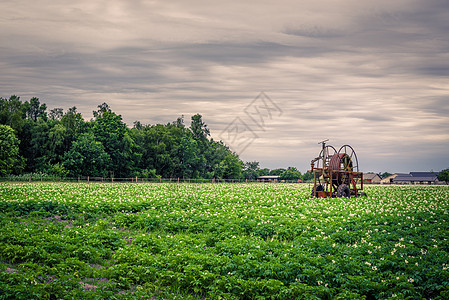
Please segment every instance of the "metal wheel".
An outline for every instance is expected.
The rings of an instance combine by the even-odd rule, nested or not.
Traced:
[[[349,145],[343,145],[338,151],[332,146],[326,145],[327,139],[318,144],[322,144],[322,149],[318,157],[314,158],[311,162],[311,171],[314,177],[314,187],[312,190],[312,196],[316,196],[318,193],[318,187],[323,188],[325,193],[319,193],[331,197],[349,197],[353,195],[356,197],[360,195],[359,191],[363,189],[363,182],[360,181],[363,177],[363,173],[359,172],[358,158],[353,148]],[[360,188],[358,185],[360,182]]]
[[[324,189],[323,185],[319,184],[321,185],[317,185],[315,190],[315,186],[313,189],[312,187],[312,194],[311,192],[312,197],[316,197],[316,191],[324,191]]]
[[[332,146],[330,145],[326,145],[321,151],[319,155],[320,159],[317,162],[317,168],[321,168],[326,169],[330,166],[329,165],[331,158],[332,157],[337,153],[336,149]],[[322,165],[323,163],[323,156],[324,158],[324,166]]]
[[[345,184],[341,184],[340,186],[339,184],[336,195],[338,197],[342,197],[349,198],[351,194],[349,187]]]
[[[340,160],[341,166],[340,164],[340,169],[346,171],[358,172],[358,161],[357,156],[353,148],[349,145],[344,145],[339,149],[338,153],[343,158]]]

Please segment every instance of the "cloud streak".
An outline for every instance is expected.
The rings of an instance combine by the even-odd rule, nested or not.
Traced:
[[[25,99],[36,95],[51,108],[77,106],[87,119],[97,105],[106,101],[130,126],[135,119],[147,123],[169,122],[184,114],[187,118],[196,113],[202,113],[215,138],[238,116],[243,116],[245,107],[263,90],[283,111],[282,116],[267,123],[264,129],[253,128],[258,137],[240,156],[245,160],[257,160],[269,168],[294,165],[304,171],[320,149],[317,142],[328,137],[337,146],[347,143],[353,145],[359,155],[361,167],[366,171],[424,171],[449,167],[448,145],[449,119],[449,42],[448,33],[449,5],[447,1],[434,0],[423,2],[410,0],[365,2],[349,1],[336,5],[334,1],[244,1],[230,1],[219,3],[187,0],[166,2],[150,1],[36,1],[19,0],[0,4],[4,17],[0,21],[0,69],[0,96],[18,95]]]

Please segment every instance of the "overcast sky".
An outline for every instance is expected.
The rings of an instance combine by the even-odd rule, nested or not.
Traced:
[[[169,1],[93,0],[68,1],[62,0],[5,0],[0,2],[0,97],[19,96],[24,101],[37,96],[48,108],[76,106],[86,119],[92,118],[92,110],[105,101],[130,127],[136,119],[145,124],[168,123],[183,115],[188,126],[193,113],[201,113],[215,140],[221,139],[234,149],[244,161],[259,161],[262,167],[272,168],[294,166],[304,172],[320,150],[319,141],[326,139],[338,149],[343,144],[351,144],[357,153],[361,170],[399,172],[441,170],[449,167],[449,0],[305,1],[247,1],[237,0],[219,1],[173,0]]]

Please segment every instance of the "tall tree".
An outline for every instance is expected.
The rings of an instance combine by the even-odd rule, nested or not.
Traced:
[[[48,151],[49,141],[48,137],[49,131],[49,124],[43,118],[38,118],[38,120],[27,119],[21,133],[20,133],[19,137],[21,141],[20,146],[20,153],[26,160],[26,164],[25,171],[30,172],[44,172],[48,163]]]
[[[65,148],[65,143],[67,132],[67,130],[62,123],[56,123],[49,129],[48,140],[49,145],[48,146],[49,153],[48,155],[51,162],[56,163],[61,161],[66,149]]]
[[[303,175],[303,179],[301,179],[305,182],[313,180],[314,176],[313,173],[309,172],[305,172]]]
[[[104,147],[101,142],[96,141],[93,133],[83,133],[74,141],[70,150],[71,151],[66,152],[63,158],[63,165],[69,172],[69,176],[100,176],[104,177],[107,176],[107,171],[110,167],[111,160],[109,156],[105,151]]]
[[[25,108],[19,97],[13,95],[8,99],[0,98],[0,124],[8,125],[15,130],[18,135],[21,131],[25,123]]]
[[[82,113],[77,112],[77,108],[74,106],[69,108],[67,112],[61,117],[61,123],[65,128],[64,151],[69,151],[72,145],[72,142],[76,139],[78,135],[87,131],[87,126],[81,114]]]
[[[275,169],[271,170],[269,175],[278,176],[279,176],[284,172],[287,170],[283,168],[277,168],[279,169]]]
[[[259,176],[266,176],[270,174],[270,169],[266,168],[262,168],[264,169],[260,169],[258,172]]]
[[[189,178],[197,178],[201,175],[203,167],[205,163],[205,159],[200,153],[200,149],[199,149],[197,141],[192,138],[188,135],[185,135],[181,141],[180,149],[181,163],[181,176]]]
[[[181,115],[183,116],[177,118],[177,120],[173,122],[173,126],[174,125],[177,127],[181,128],[185,128],[184,121],[184,115]]]
[[[50,112],[48,116],[50,120],[61,120],[64,114],[62,108],[53,108]]]
[[[32,98],[31,98],[29,102],[25,102],[25,111],[27,119],[34,121],[38,121],[38,118],[42,118],[45,120],[47,119],[46,106],[46,104],[40,104],[40,102],[39,98],[34,97]]]
[[[191,126],[190,128],[192,132],[193,136],[194,139],[202,143],[206,143],[209,136],[210,136],[210,132],[205,123],[206,122],[203,122],[201,114],[197,114],[191,117]]]
[[[108,112],[112,112],[112,111],[109,105],[105,102],[100,105],[98,105],[98,107],[97,111],[93,111],[93,115],[95,119],[100,118],[102,117],[104,113]]]
[[[27,162],[25,172],[41,171],[64,175],[66,171],[63,166],[70,167],[71,175],[84,173],[93,170],[92,174],[99,172],[93,164],[82,170],[80,163],[90,157],[89,153],[101,154],[97,141],[101,144],[102,149],[108,156],[108,164],[100,163],[102,170],[115,177],[142,176],[185,177],[224,178],[236,178],[241,176],[242,163],[236,154],[221,142],[216,142],[210,139],[210,131],[199,113],[192,117],[191,127],[185,128],[183,116],[171,123],[149,126],[136,121],[132,130],[123,123],[121,116],[113,112],[107,103],[103,103],[93,112],[94,118],[87,123],[74,106],[65,113],[61,108],[53,108],[47,116],[46,107],[36,96],[23,104],[18,96],[11,96],[9,100],[0,98],[0,124],[6,124],[15,129],[20,141],[19,153]]]
[[[212,138],[208,144],[206,152],[204,154],[205,165],[203,169],[204,169],[202,176],[206,178],[223,178],[225,172],[223,163],[221,164],[225,159],[228,153],[230,153],[229,148],[225,146],[222,142],[215,142]]]
[[[223,178],[228,179],[238,179],[241,177],[242,171],[243,163],[238,157],[236,154],[229,151],[222,162],[219,164],[222,166],[223,172]]]
[[[134,142],[128,134],[128,129],[125,123],[123,123],[121,115],[117,115],[108,108],[103,111],[100,107],[101,113],[97,113],[97,117],[93,123],[93,132],[97,140],[101,142],[111,159],[111,165],[110,174],[114,177],[126,177],[131,175],[134,160],[133,157],[134,146],[135,148]],[[105,102],[101,107],[106,107]]]
[[[23,169],[24,165],[24,159],[19,154],[19,141],[15,135],[13,130],[10,126],[6,125],[0,125],[0,176],[4,176],[13,173],[19,173]]]
[[[442,171],[438,173],[437,177],[440,181],[444,181],[447,185],[449,182],[449,167],[448,169],[442,170]]]
[[[182,159],[181,142],[185,135],[191,136],[190,131],[183,127],[178,117],[178,121],[164,125],[160,124],[154,125],[145,125],[135,122],[134,127],[130,133],[136,145],[136,150],[141,154],[140,159],[136,165],[139,169],[146,170],[155,169],[157,174],[166,177],[183,177],[185,168],[181,164]]]
[[[243,175],[245,179],[252,180],[256,179],[259,175],[259,170],[260,170],[259,166],[259,162],[255,161],[251,161],[253,162],[246,162],[243,167]]]
[[[158,125],[151,126],[147,132],[147,137],[149,144],[147,155],[152,163],[158,174],[164,177],[168,177],[181,176],[182,178],[180,163],[180,158],[179,149],[183,135],[183,130],[174,126],[167,124],[168,125],[156,124]]]
[[[291,180],[295,181],[303,179],[302,178],[302,174],[294,167],[288,167],[288,169],[281,173],[280,178],[282,180]]]

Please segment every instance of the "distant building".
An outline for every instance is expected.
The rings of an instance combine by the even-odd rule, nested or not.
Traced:
[[[372,173],[364,173],[363,176],[364,181],[366,181],[368,183],[380,183],[382,179],[381,178],[378,174]]]
[[[394,174],[393,174],[389,176],[382,179],[381,182],[383,184],[388,184],[393,183],[393,179],[397,177],[398,176],[403,175],[405,176],[409,174],[403,173],[396,173]]]
[[[397,184],[442,184],[442,182],[438,180],[437,176],[438,174],[439,173],[431,172],[411,172],[408,174],[399,174],[395,177],[392,179],[392,183]]]
[[[280,176],[274,176],[270,175],[268,176],[259,176],[257,179],[258,182],[279,182],[280,180],[279,181]]]

